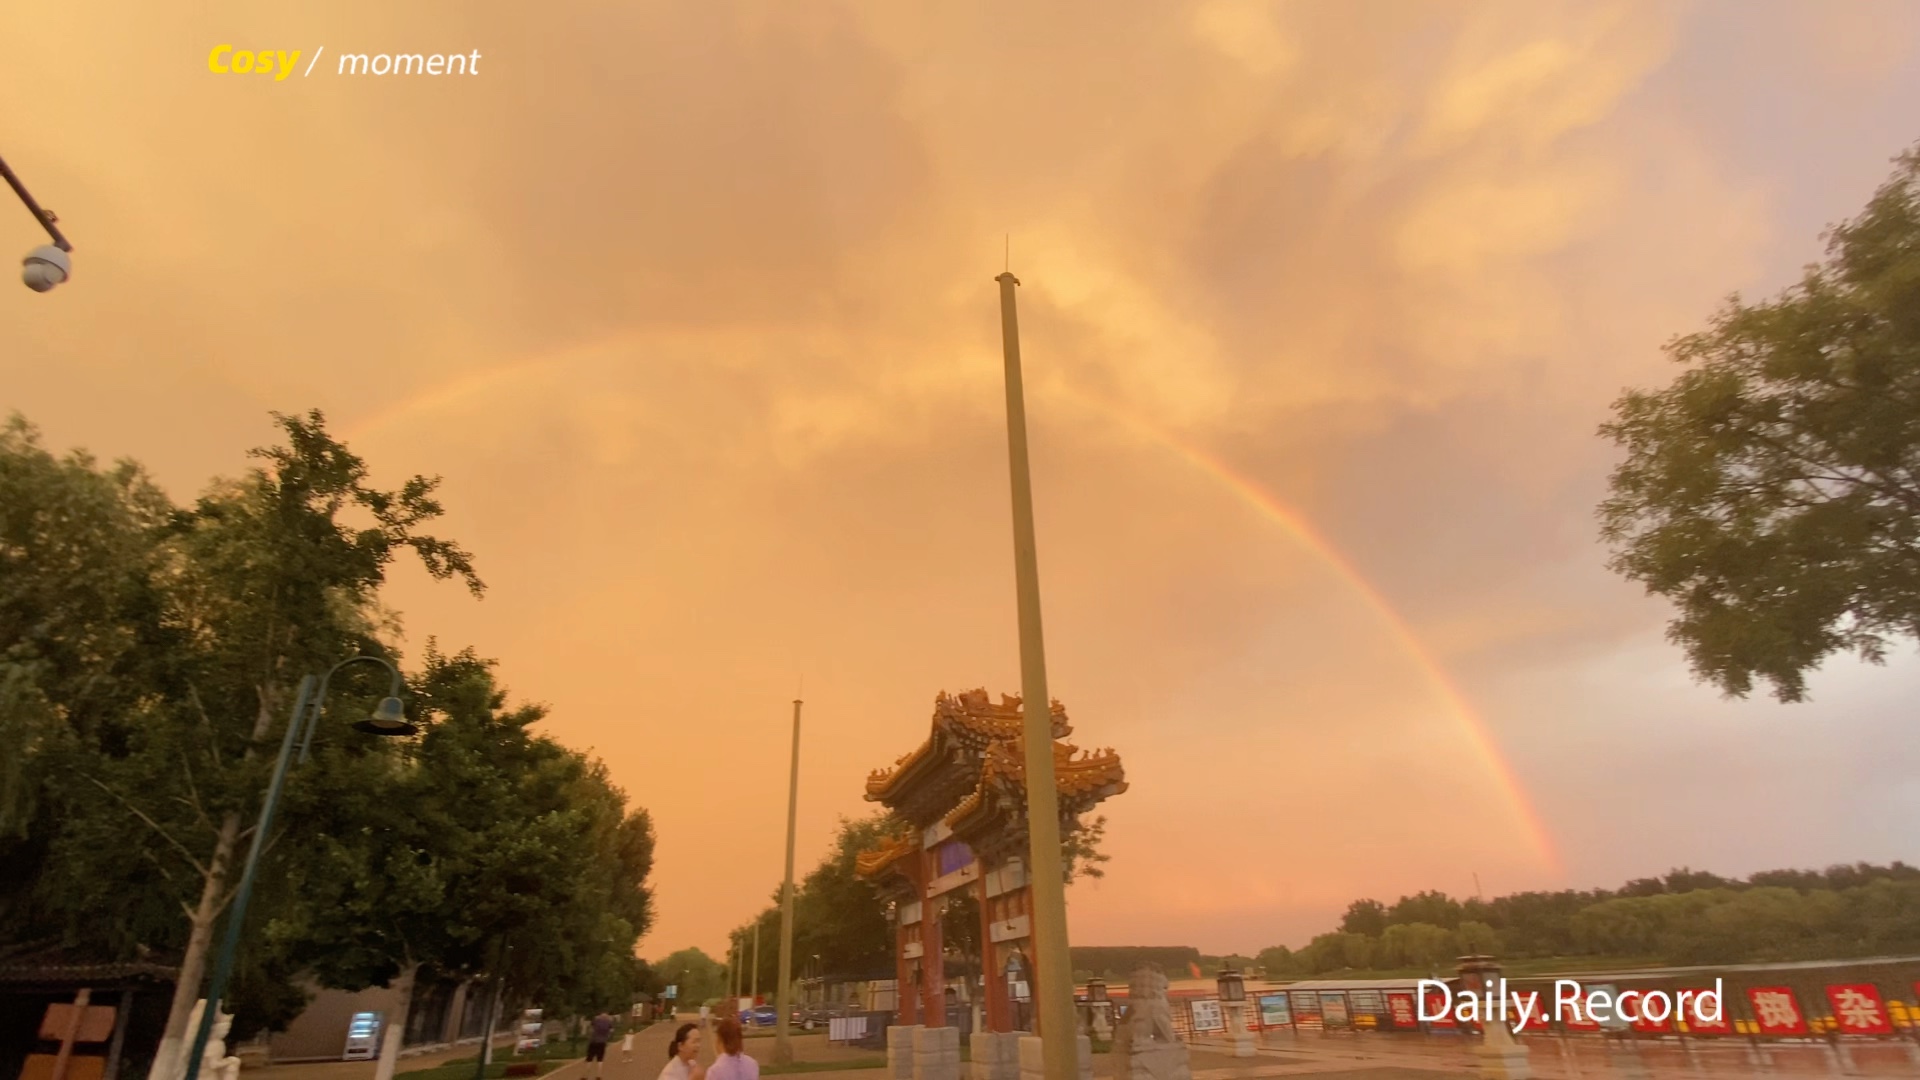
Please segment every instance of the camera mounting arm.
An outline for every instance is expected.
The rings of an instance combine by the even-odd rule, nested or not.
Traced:
[[[51,237],[56,247],[63,251],[72,252],[72,246],[57,227],[55,215],[41,207],[34,199],[4,160],[0,158],[0,173]]]

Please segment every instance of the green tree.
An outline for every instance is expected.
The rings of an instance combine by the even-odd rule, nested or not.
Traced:
[[[1377,900],[1364,899],[1355,901],[1349,905],[1341,921],[1340,928],[1343,932],[1354,933],[1377,937],[1384,931],[1387,925],[1387,908]]]
[[[1426,891],[1400,898],[1387,912],[1387,922],[1392,923],[1426,923],[1450,930],[1457,928],[1462,920],[1464,913],[1463,905],[1444,893],[1436,891]]]
[[[129,715],[163,678],[162,658],[180,645],[160,620],[155,578],[160,546],[174,508],[134,462],[103,469],[83,451],[59,459],[42,447],[38,432],[16,413],[0,430],[0,742],[8,751],[0,760],[0,846],[8,866],[43,853],[50,822],[39,814],[48,763],[62,751],[123,752],[131,731]],[[28,874],[8,874],[0,898],[0,926],[18,933],[29,919]]]
[[[1275,945],[1262,950],[1255,959],[1258,966],[1271,978],[1296,974],[1299,970],[1297,958],[1291,949],[1283,945]]]
[[[677,994],[676,1000],[683,1004],[698,1003],[723,996],[728,991],[725,966],[696,947],[677,951],[651,965],[666,985],[674,987]]]
[[[1,626],[0,724],[32,724],[6,820],[26,826],[38,867],[28,924],[54,912],[68,940],[89,951],[125,955],[145,949],[182,956],[181,975],[153,1076],[170,1073],[192,1003],[198,997],[214,923],[231,896],[235,856],[258,804],[270,755],[256,752],[285,720],[291,681],[358,651],[382,652],[377,592],[394,557],[411,549],[435,577],[461,577],[476,594],[482,588],[463,549],[419,530],[440,512],[432,480],[416,477],[391,492],[369,485],[365,464],[330,437],[318,412],[278,419],[285,444],[253,452],[261,464],[239,479],[215,484],[190,510],[174,509],[130,464],[102,472],[81,454],[52,464],[22,421],[12,423],[0,451],[9,495],[4,525],[9,566],[5,615],[49,618]],[[265,961],[241,975],[243,983],[270,976],[275,966]]]
[[[1454,933],[1455,945],[1459,955],[1486,954],[1497,954],[1500,950],[1500,937],[1493,928],[1485,923],[1468,920],[1461,923]]]
[[[1454,932],[1428,922],[1392,923],[1381,933],[1376,952],[1378,965],[1386,969],[1410,969],[1433,970],[1451,963],[1458,954]]]
[[[1104,864],[1110,861],[1110,855],[1104,851],[1106,820],[1104,814],[1088,820],[1078,818],[1062,837],[1063,857],[1068,881],[1079,879],[1098,880],[1104,877]]]
[[[509,707],[491,669],[470,650],[446,657],[430,643],[416,686],[415,708],[428,729],[418,742],[373,744],[345,737],[322,749],[313,766],[326,804],[302,807],[314,827],[281,866],[301,902],[288,906],[269,934],[327,986],[350,990],[397,983],[406,1002],[423,974],[463,980],[499,968],[500,977],[538,995],[542,1006],[560,1017],[628,1006],[637,987],[633,945],[651,921],[652,832],[644,811],[630,812],[601,765],[529,730],[546,714],[540,706]]]
[[[1666,390],[1628,392],[1600,432],[1627,450],[1599,512],[1603,536],[1615,546],[1612,568],[1677,605],[1668,636],[1683,648],[1697,677],[1739,697],[1763,679],[1782,702],[1805,699],[1807,673],[1841,651],[1881,663],[1892,639],[1920,637],[1920,146],[1896,159],[1897,169],[1858,218],[1830,230],[1826,259],[1775,300],[1749,306],[1734,296],[1707,329],[1669,343],[1667,353],[1687,368]]]

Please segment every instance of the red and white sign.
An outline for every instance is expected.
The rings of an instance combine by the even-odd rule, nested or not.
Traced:
[[[1624,1018],[1630,1013],[1633,1018],[1629,1022],[1632,1029],[1637,1032],[1651,1034],[1660,1034],[1672,1031],[1673,1019],[1670,1011],[1673,1007],[1673,998],[1665,993],[1630,990],[1625,990],[1617,997],[1615,1011]],[[1649,1012],[1661,1014],[1656,1017],[1650,1017]]]
[[[1577,1000],[1567,1001],[1567,1007],[1560,1017],[1562,1025],[1566,1030],[1576,1032],[1593,1032],[1601,1030],[1600,1024],[1593,1019],[1589,1003],[1590,997],[1589,993],[1583,991]]]
[[[1759,987],[1748,989],[1747,993],[1760,1034],[1770,1036],[1791,1036],[1808,1034],[1806,1020],[1791,990],[1785,987]]]
[[[1413,994],[1405,993],[1388,993],[1386,997],[1386,1005],[1390,1026],[1397,1029],[1416,1029],[1418,1025]]]
[[[1425,997],[1424,1015],[1440,1017],[1427,1022],[1431,1028],[1452,1028],[1456,1026],[1453,1016],[1453,1003],[1445,993],[1430,993]]]
[[[1680,1019],[1686,1024],[1688,1034],[1699,1036],[1714,1035],[1732,1035],[1734,1031],[1725,1000],[1719,1003],[1717,1019],[1708,1019],[1702,1016],[1703,1008],[1701,1004],[1704,995],[1711,995],[1709,988],[1691,988],[1687,993],[1685,1013]]]
[[[1841,984],[1825,986],[1825,991],[1840,1033],[1851,1035],[1890,1035],[1894,1033],[1889,1014],[1876,987],[1870,984]]]

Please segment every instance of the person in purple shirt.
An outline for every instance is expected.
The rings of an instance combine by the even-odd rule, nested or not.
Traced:
[[[728,1016],[719,1021],[715,1029],[720,1051],[709,1068],[706,1080],[758,1080],[760,1071],[757,1061],[743,1053],[743,1031],[737,1018]]]
[[[603,1010],[589,1023],[589,1036],[586,1059],[590,1067],[589,1075],[596,1080],[601,1076],[608,1042],[614,1025],[614,1018]]]

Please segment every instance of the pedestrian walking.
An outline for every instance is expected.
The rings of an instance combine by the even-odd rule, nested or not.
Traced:
[[[601,1078],[605,1057],[607,1044],[615,1022],[612,1016],[603,1010],[589,1022],[589,1034],[586,1058],[589,1068],[589,1076],[595,1080]]]
[[[623,1038],[622,1046],[623,1064],[632,1063],[635,1033],[630,1025]]]
[[[720,1020],[715,1029],[720,1051],[709,1068],[707,1080],[759,1080],[759,1067],[757,1061],[743,1052],[743,1031],[737,1018],[729,1016]]]
[[[705,1080],[707,1066],[697,1063],[702,1033],[697,1023],[683,1023],[676,1031],[668,1050],[668,1061],[660,1073],[658,1080]]]

